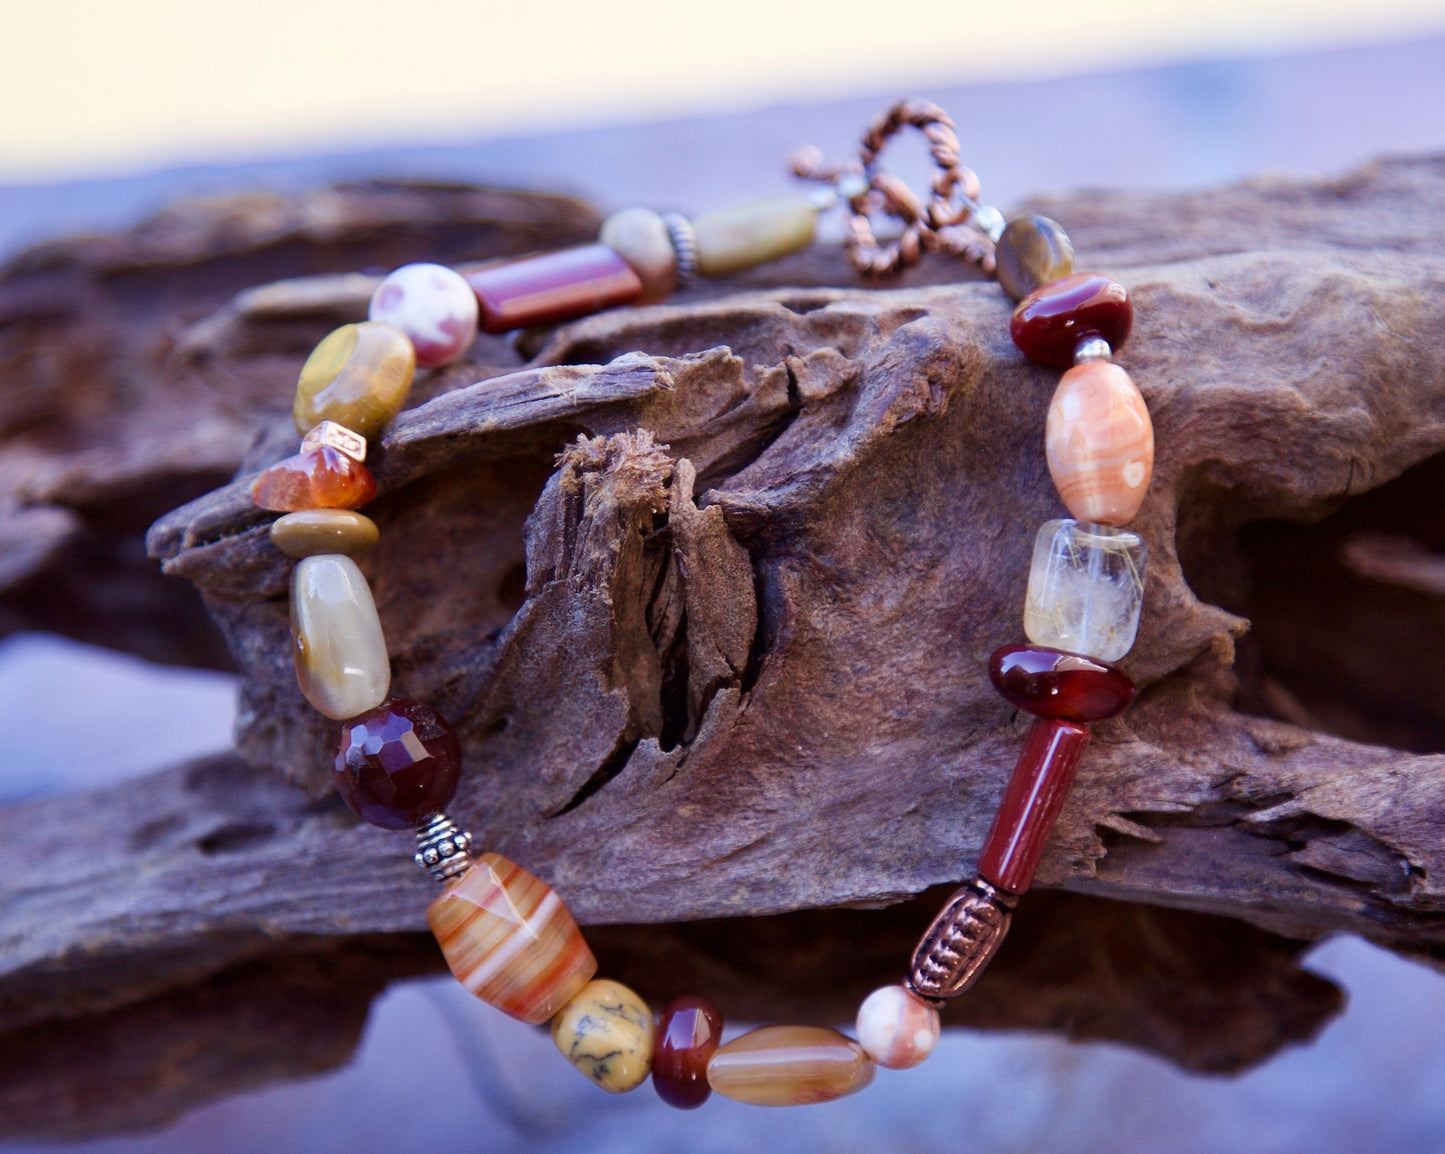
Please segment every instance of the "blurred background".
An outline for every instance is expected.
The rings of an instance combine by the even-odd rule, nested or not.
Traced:
[[[254,0],[236,5],[52,0],[45,5],[7,5],[0,127],[0,256],[63,233],[128,227],[175,198],[261,188],[295,192],[349,177],[411,176],[575,192],[606,210],[634,202],[694,212],[787,186],[783,157],[806,142],[843,156],[870,115],[904,92],[929,97],[950,109],[988,200],[1006,208],[1033,192],[1094,188],[1181,188],[1284,176],[1334,176],[1384,154],[1445,153],[1445,1],[1171,0],[900,7],[843,0],[738,0],[718,5],[647,0],[537,5],[378,0]],[[89,1144],[98,1151],[561,1149],[582,1137],[597,1150],[711,1149],[1024,1151],[1445,1150],[1445,978],[1358,941],[1341,937],[1317,947],[1310,964],[1348,989],[1351,1005],[1317,1040],[1232,1079],[1194,1076],[1122,1047],[951,1031],[930,1063],[837,1104],[787,1112],[754,1111],[715,1099],[696,1116],[669,1112],[648,1093],[606,1100],[558,1061],[545,1035],[499,1018],[441,978],[398,985],[376,1003],[359,1056],[346,1070],[201,1108],[164,1133]],[[227,746],[234,684],[223,674],[167,669],[55,637],[20,633],[0,642],[0,803],[73,792]],[[921,151],[902,148],[897,167],[921,173]]]

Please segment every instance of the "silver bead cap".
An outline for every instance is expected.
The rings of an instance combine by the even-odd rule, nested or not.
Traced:
[[[1098,336],[1091,336],[1080,340],[1074,351],[1074,365],[1102,361],[1110,361],[1112,357],[1112,349],[1107,340]]]
[[[695,233],[691,222],[681,213],[669,212],[662,215],[676,257],[677,271],[677,281],[680,286],[686,286],[694,280],[697,274],[697,250]]]
[[[439,814],[416,830],[418,848],[414,858],[418,866],[429,871],[436,882],[443,883],[463,874],[472,865],[469,853],[472,842],[471,835],[457,826],[455,822],[444,814]]]

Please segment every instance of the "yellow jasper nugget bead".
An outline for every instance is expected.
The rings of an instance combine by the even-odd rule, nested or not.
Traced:
[[[871,1084],[876,1069],[860,1044],[831,1029],[807,1026],[770,1026],[754,1030],[717,1049],[707,1066],[707,1081],[714,1091],[726,1097],[752,1105],[783,1106],[824,1102],[849,1095]]]
[[[553,1042],[570,1063],[602,1089],[612,1093],[623,1093],[634,1089],[647,1079],[651,1068],[654,1027],[652,1014],[645,1002],[629,988],[613,980],[595,980],[588,983],[554,1018],[551,1030]]]
[[[1121,527],[1136,515],[1151,481],[1154,456],[1154,438],[1151,419],[1145,401],[1126,371],[1109,361],[1080,363],[1064,373],[1056,390],[1046,418],[1046,453],[1050,472],[1058,491],[1072,516],[1079,521]]]
[[[427,920],[455,977],[473,994],[511,1016],[532,1024],[543,1024],[576,995],[595,973],[598,966],[568,909],[546,883],[498,854],[486,853],[427,907]]]
[[[416,360],[413,344],[401,331],[382,323],[367,322],[342,326],[323,339],[305,362],[299,378],[292,415],[298,431],[304,434],[323,421],[331,420],[368,438],[374,438],[403,406],[414,375]]]

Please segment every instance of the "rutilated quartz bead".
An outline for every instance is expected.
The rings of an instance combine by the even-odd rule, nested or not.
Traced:
[[[832,1029],[808,1026],[767,1026],[749,1032],[720,1047],[708,1062],[707,1075],[711,1088],[720,1095],[752,1105],[785,1106],[825,1102],[849,1095],[869,1085],[876,1069],[860,1044]]]
[[[1042,286],[1069,275],[1073,270],[1074,250],[1070,238],[1058,223],[1043,215],[1032,214],[1014,218],[1006,225],[995,246],[996,277],[1001,287],[1017,302]]]
[[[455,795],[461,772],[461,747],[454,730],[439,713],[418,702],[399,696],[344,722],[333,755],[333,783],[350,808],[365,821],[385,829],[413,829],[442,811]]]
[[[591,244],[485,265],[464,273],[480,304],[480,327],[487,333],[502,333],[527,327],[555,324],[635,301],[643,294],[643,282],[629,264],[607,244]]]
[[[990,883],[1016,896],[1027,892],[1089,739],[1089,729],[1081,723],[1051,718],[1037,718],[1033,724],[1015,768],[978,863],[979,873]]]
[[[325,716],[337,721],[354,717],[382,703],[390,686],[390,669],[384,636],[367,581],[350,557],[323,553],[300,560],[293,571],[291,604],[294,665],[300,689],[312,706]]]
[[[273,511],[298,512],[316,509],[349,509],[366,504],[375,497],[377,487],[370,470],[363,464],[329,446],[321,446],[296,454],[272,465],[258,476],[252,486],[252,499],[257,506]]]
[[[940,1037],[941,1025],[938,1011],[902,985],[892,985],[875,990],[861,1003],[856,1020],[856,1031],[859,1043],[872,1061],[888,1069],[905,1069],[918,1065],[932,1053]]]
[[[1131,531],[1066,519],[1048,521],[1036,536],[1022,622],[1027,636],[1034,644],[1079,654],[1106,662],[1115,662],[1127,654],[1134,643],[1142,607],[1147,550],[1141,538]]]
[[[700,217],[691,222],[696,242],[698,272],[705,276],[717,276],[739,271],[772,261],[807,247],[813,240],[818,212],[809,198],[794,194],[784,194],[735,205]]]
[[[1058,718],[1084,723],[1106,720],[1124,712],[1134,700],[1135,686],[1128,676],[1114,666],[1083,655],[1040,646],[1011,645],[1001,648],[992,655],[989,665],[990,679],[1003,697],[1016,706],[1036,716]]]
[[[375,437],[404,405],[414,374],[416,361],[413,345],[406,335],[393,327],[372,321],[339,327],[320,342],[305,363],[300,374],[292,415],[298,431],[304,434],[324,420],[332,420],[370,439]]]
[[[1132,326],[1133,312],[1128,292],[1121,283],[1101,273],[1083,271],[1035,289],[1018,304],[1011,318],[1010,333],[1017,347],[1031,358],[1045,364],[1066,367],[1073,364],[1075,350],[1081,340],[1092,337],[1102,337],[1115,352],[1124,345]]]
[[[625,260],[641,280],[643,287],[638,303],[646,304],[664,300],[677,286],[678,264],[667,224],[659,213],[644,207],[630,207],[615,213],[604,222],[598,234],[599,242],[610,247]]]
[[[452,269],[433,263],[414,263],[399,267],[386,277],[371,298],[368,317],[370,321],[386,324],[402,332],[412,342],[418,367],[428,368],[448,364],[460,358],[467,350],[476,334],[478,322],[478,302],[471,288],[463,277]]]
[[[719,1010],[705,999],[686,994],[667,1004],[659,1018],[652,1062],[652,1080],[658,1096],[666,1103],[680,1109],[691,1109],[699,1106],[710,1096],[711,1090],[707,1080],[707,1063],[720,1044],[724,1021]]]
[[[377,542],[379,534],[376,523],[364,515],[350,510],[322,508],[291,512],[273,522],[270,529],[271,541],[282,553],[295,559],[321,554],[338,554],[355,555],[368,549]]]
[[[1077,520],[1116,526],[1126,525],[1137,513],[1153,476],[1154,442],[1152,423],[1145,401],[1126,371],[1113,363],[1098,361],[1076,365],[1063,375],[1054,394],[1046,419],[1046,454],[1053,482],[1069,511]]]
[[[547,1021],[582,989],[596,972],[597,964],[567,908],[546,883],[498,854],[486,853],[429,905],[426,918],[455,977],[474,995],[515,1018],[535,1025]]]
[[[653,1018],[647,1004],[629,988],[617,982],[605,979],[588,982],[555,1016],[550,1030],[554,1043],[571,1064],[602,1089],[612,1093],[625,1093],[637,1088],[649,1075],[653,1053]]]

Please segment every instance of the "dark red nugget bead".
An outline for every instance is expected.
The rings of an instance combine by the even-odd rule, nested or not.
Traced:
[[[1068,367],[1074,363],[1074,353],[1079,341],[1091,337],[1103,337],[1115,352],[1125,343],[1132,327],[1133,314],[1128,292],[1121,283],[1101,273],[1082,272],[1054,281],[1033,291],[1018,304],[1012,316],[1010,331],[1015,344],[1030,358],[1053,366]]]
[[[1013,773],[978,864],[978,872],[993,885],[1014,894],[1023,894],[1029,887],[1089,739],[1087,726],[1062,719],[1038,718],[1034,723]]]
[[[479,299],[481,329],[488,333],[502,333],[521,328],[558,323],[633,302],[643,293],[642,279],[621,256],[604,243],[569,248],[467,270],[464,275]]]
[[[708,1062],[720,1043],[723,1025],[722,1015],[712,1003],[697,996],[683,996],[670,1001],[660,1016],[654,1047],[652,1066],[652,1080],[659,1097],[668,1104],[681,1110],[699,1107],[711,1094],[707,1073]]]
[[[1126,710],[1133,701],[1136,691],[1132,681],[1117,667],[1090,657],[1041,646],[1015,645],[1001,648],[993,654],[989,664],[989,673],[995,687],[1012,704],[1039,717],[1058,718],[1079,722],[1097,722],[1116,716]]]
[[[451,726],[435,710],[413,700],[396,697],[344,723],[334,756],[334,785],[356,815],[374,825],[389,829],[413,829],[443,810],[455,794],[460,775],[462,749]]]

